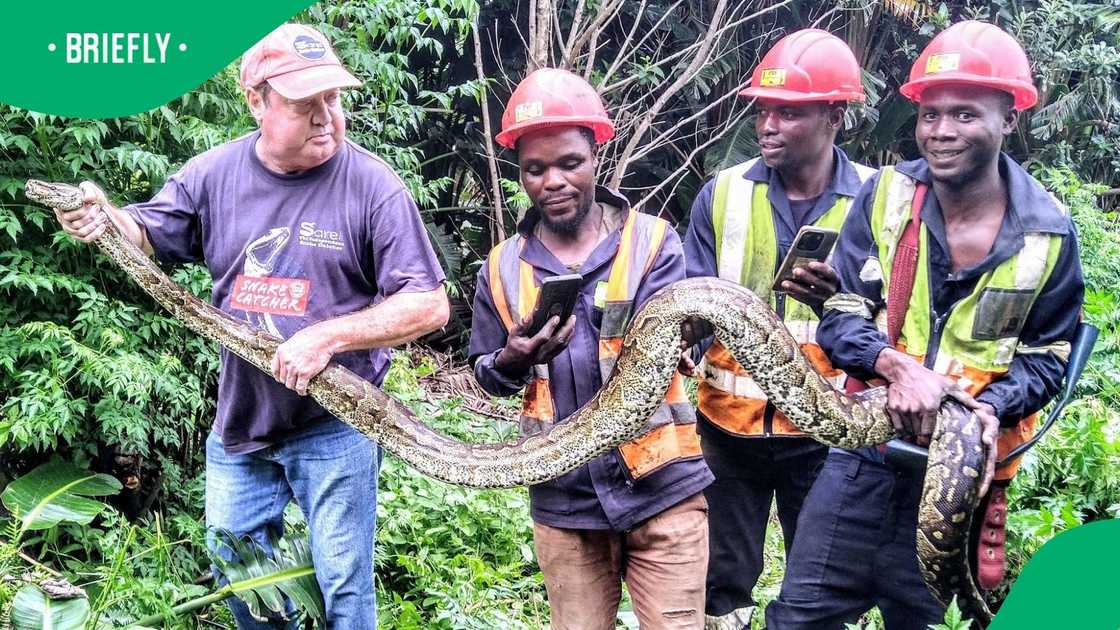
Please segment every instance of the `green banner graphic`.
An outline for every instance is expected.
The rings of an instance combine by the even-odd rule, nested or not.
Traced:
[[[61,1],[6,4],[3,25],[7,55],[4,80],[0,84],[0,102],[30,110],[56,115],[92,118],[121,117],[153,109],[189,91],[211,77],[274,28],[314,2],[310,0],[280,0],[241,2],[206,0],[180,4],[118,0],[110,3]]]
[[[990,626],[990,630],[1020,630],[1036,628],[1056,629],[1061,628],[1084,630],[1117,630],[1120,626],[1120,602],[1117,598],[1120,567],[1120,520],[1114,519],[1086,524],[1059,534],[1045,544],[1033,557],[1018,577],[1001,609]]]

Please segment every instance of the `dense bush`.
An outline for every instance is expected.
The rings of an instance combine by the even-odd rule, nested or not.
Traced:
[[[537,628],[548,624],[543,585],[534,558],[526,490],[475,490],[454,486],[418,475],[394,457],[386,456],[379,485],[377,568],[379,611],[384,627],[407,629],[434,628]],[[388,392],[405,401],[431,425],[467,442],[492,441],[511,438],[514,428],[464,411],[456,398],[427,403],[416,379],[432,371],[430,363],[411,364],[407,355],[397,353],[386,386]]]
[[[1117,301],[1116,287],[1120,285],[1120,236],[1116,233],[1116,216],[1102,214],[1095,205],[1095,194],[1104,187],[1085,184],[1069,169],[1040,169],[1039,177],[1070,209],[1078,228],[1086,282],[1085,319],[1100,328],[1101,335],[1078,389],[1080,399],[1071,404],[1051,433],[1028,454],[1012,488],[1009,517],[1011,565],[1015,574],[1045,541],[1065,529],[1101,518],[1120,518],[1120,432],[1120,341],[1120,305]]]

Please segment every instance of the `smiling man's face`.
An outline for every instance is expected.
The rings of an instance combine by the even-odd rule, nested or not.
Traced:
[[[1012,131],[1018,116],[1011,106],[1013,98],[1007,93],[992,88],[959,84],[947,84],[927,87],[921,92],[915,136],[922,155],[928,162],[932,179],[952,185],[960,185],[975,179],[997,159],[1005,136]]]
[[[539,210],[545,227],[554,232],[567,235],[574,235],[588,215],[594,199],[597,162],[595,147],[581,128],[568,126],[547,128],[527,133],[517,140],[517,149],[522,183],[530,199]]]
[[[339,89],[327,90],[299,100],[288,99],[273,89],[267,89],[263,95],[256,89],[246,91],[249,105],[260,126],[261,134],[258,150],[265,164],[282,172],[295,172],[309,169],[324,163],[334,155],[342,145],[345,134],[345,120]]]

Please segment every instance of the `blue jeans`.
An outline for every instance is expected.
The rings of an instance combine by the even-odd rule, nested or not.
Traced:
[[[268,550],[268,533],[282,534],[284,508],[294,497],[309,525],[313,563],[324,598],[329,629],[376,629],[375,591],[373,581],[373,552],[380,449],[349,425],[333,419],[312,425],[263,450],[237,455],[226,455],[219,436],[212,432],[207,439],[206,474],[206,521],[212,535],[214,528],[225,528],[239,536],[247,534]],[[242,601],[230,597],[229,603],[239,629],[286,627],[280,622],[255,621]],[[228,557],[230,551],[223,546],[217,546]],[[208,542],[212,550],[217,547],[212,537]]]
[[[945,610],[932,595],[920,575],[916,555],[917,514],[924,473],[909,473],[832,448],[804,504],[798,520],[796,537],[789,553],[786,570],[779,597],[766,608],[767,627],[771,630],[840,630],[877,604],[888,630],[922,630],[941,621]]]

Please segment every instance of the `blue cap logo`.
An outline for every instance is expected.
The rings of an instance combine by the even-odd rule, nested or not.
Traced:
[[[324,44],[312,37],[307,35],[301,35],[294,39],[293,45],[296,53],[301,57],[308,60],[317,60],[323,57],[326,53],[326,48]]]

